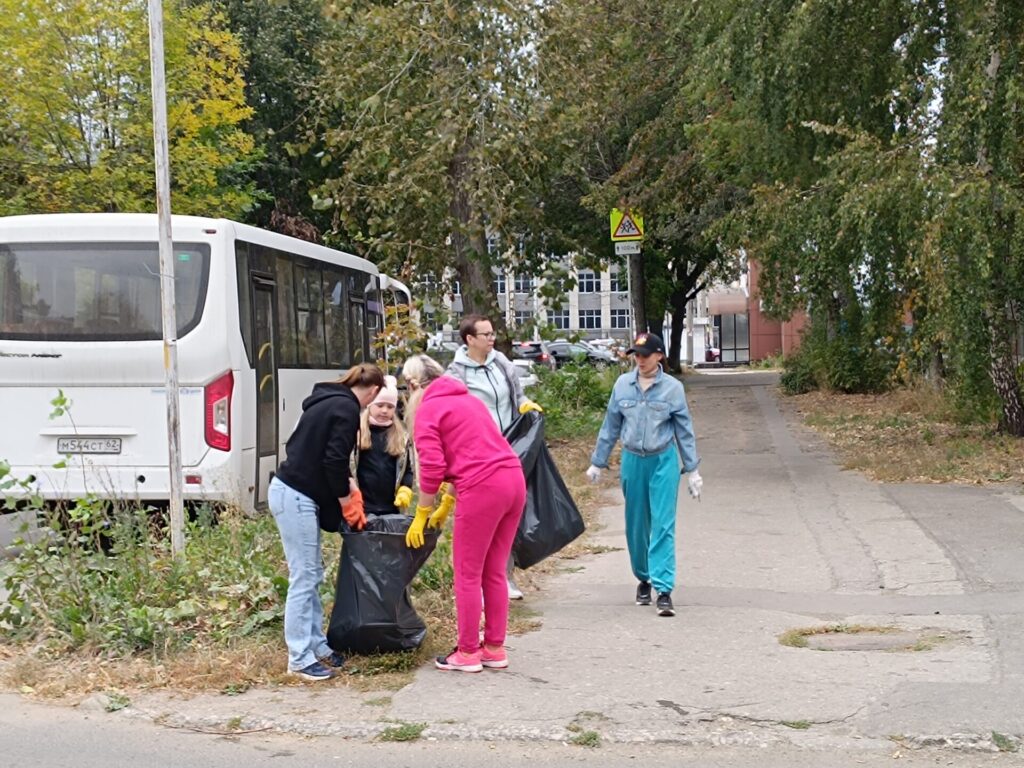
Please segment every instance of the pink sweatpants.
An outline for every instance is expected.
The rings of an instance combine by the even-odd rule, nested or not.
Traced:
[[[491,646],[504,646],[507,629],[509,608],[506,569],[518,525],[524,508],[526,491],[523,473],[520,468],[500,468],[484,481],[470,487],[458,487],[453,532],[454,585],[457,614],[459,650],[471,654],[480,648],[479,624],[482,611],[485,619],[484,642]]]

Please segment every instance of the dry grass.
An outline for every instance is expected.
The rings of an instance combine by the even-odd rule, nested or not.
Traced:
[[[859,470],[876,480],[888,482],[957,482],[961,483],[1024,482],[1024,440],[997,433],[991,427],[957,422],[938,394],[924,386],[899,390],[879,395],[848,395],[818,392],[785,398],[809,425],[825,436],[840,456],[845,468]]]
[[[17,690],[36,698],[78,700],[97,692],[119,692],[158,689],[198,692],[218,691],[231,696],[252,687],[304,685],[286,674],[284,643],[278,628],[236,640],[227,646],[195,647],[159,658],[144,656],[109,658],[87,652],[55,655],[42,648],[17,647],[0,642],[0,687]],[[416,608],[428,626],[427,640],[417,652],[348,657],[344,674],[331,684],[348,686],[361,691],[395,691],[408,683],[417,669],[431,657],[449,651],[454,644],[456,632],[454,603],[450,590],[419,593],[414,598]],[[512,603],[509,632],[513,636],[535,630],[542,623],[531,607],[530,595],[542,589],[547,578],[590,550],[586,534],[563,551],[527,571],[517,571],[516,580],[528,597],[523,603]],[[593,438],[550,441],[550,447],[566,483],[589,525],[594,521],[598,493],[584,478]],[[325,537],[325,556],[328,562],[338,562],[336,537]],[[334,579],[333,570],[326,578]]]

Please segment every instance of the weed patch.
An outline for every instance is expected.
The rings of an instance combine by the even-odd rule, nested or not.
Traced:
[[[420,738],[427,725],[426,723],[402,723],[387,728],[378,735],[377,740],[384,742],[401,742],[414,741]]]
[[[1011,738],[1001,733],[993,731],[992,734],[992,740],[994,744],[1000,752],[1016,752],[1020,749],[1018,743]]]
[[[601,744],[601,740],[600,735],[596,732],[591,730],[587,730],[576,734],[570,740],[571,744],[588,748],[598,748]]]

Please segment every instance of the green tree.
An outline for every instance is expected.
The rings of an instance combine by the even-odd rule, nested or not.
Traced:
[[[247,218],[251,223],[305,239],[319,240],[321,231],[330,227],[330,218],[314,210],[310,193],[324,180],[327,170],[313,153],[292,151],[293,145],[302,141],[307,121],[311,118],[316,84],[322,67],[316,53],[326,34],[323,0],[216,0],[216,7],[223,12],[230,28],[239,40],[244,52],[243,75],[245,83],[245,100],[252,112],[239,126],[254,138],[259,153],[249,176],[259,191],[258,201]]]
[[[982,2],[948,2],[943,41],[944,66],[936,72],[943,94],[933,192],[940,200],[933,223],[933,247],[929,253],[929,297],[944,326],[945,341],[956,372],[956,390],[965,409],[983,414],[993,401],[998,410],[1000,427],[1014,435],[1024,436],[1024,409],[1015,343],[1024,319],[1024,118],[1024,9],[1018,3],[989,0]]]
[[[763,265],[761,292],[767,309],[781,318],[809,306],[824,333],[813,335],[831,346],[828,358],[839,361],[838,348],[850,354],[838,367],[874,371],[880,380],[858,380],[869,390],[884,385],[886,366],[861,364],[883,340],[898,337],[909,298],[919,286],[912,259],[920,242],[927,214],[922,189],[929,103],[928,68],[934,63],[940,13],[936,1],[889,0],[870,6],[840,1],[811,4],[782,0],[748,6],[725,0],[697,8],[693,29],[705,29],[691,90],[705,106],[705,119],[693,126],[692,137],[706,163],[738,187],[750,191],[750,202],[723,219],[717,233]]]
[[[479,3],[454,0],[398,0],[388,3],[359,0],[334,5],[335,26],[321,54],[324,69],[319,90],[324,118],[308,143],[335,172],[318,193],[317,206],[333,210],[338,240],[347,241],[397,274],[439,272],[452,266],[461,281],[464,310],[497,316],[487,235],[502,234],[505,244],[518,245],[523,210],[536,207],[535,181],[545,160],[536,136],[547,128],[551,103],[543,97],[543,73],[539,66],[548,18],[541,5],[525,0]]]
[[[0,214],[70,211],[152,211],[155,207],[146,3],[139,0],[75,0],[52,2],[37,0],[0,0],[0,124],[5,125],[0,161]],[[173,210],[178,213],[239,217],[250,206],[254,190],[247,176],[254,141],[237,126],[250,114],[244,102],[239,42],[224,26],[223,19],[203,4],[185,8],[173,2],[165,5],[166,64]]]

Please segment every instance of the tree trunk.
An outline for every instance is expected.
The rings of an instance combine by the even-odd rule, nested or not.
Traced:
[[[1000,399],[1002,407],[999,423],[1000,430],[1017,437],[1024,437],[1024,402],[1014,368],[1010,357],[1004,354],[997,357],[993,356],[990,373],[994,387]]]
[[[635,335],[647,330],[647,317],[645,296],[646,292],[646,282],[644,274],[644,261],[642,252],[638,254],[633,254],[628,257],[628,264],[630,296],[631,305],[633,310],[634,328],[632,329]]]
[[[1014,364],[1013,343],[1013,335],[1006,332],[1006,323],[999,323],[998,318],[989,318],[989,335],[991,346],[991,359],[988,369],[988,374],[1002,407],[999,417],[999,431],[1008,432],[1017,437],[1024,437],[1024,397],[1022,397],[1020,383],[1017,379],[1017,370]]]
[[[668,347],[667,368],[673,372],[681,372],[681,355],[682,337],[685,327],[687,303],[685,291],[677,289],[673,291],[670,297],[670,304],[672,320],[671,336]]]
[[[455,268],[461,282],[461,294],[464,314],[479,314],[489,318],[499,334],[502,347],[508,347],[507,332],[504,316],[499,310],[496,292],[490,266],[482,217],[472,204],[469,193],[469,184],[471,173],[469,157],[469,142],[462,145],[449,164],[448,173],[451,196],[449,210],[454,223],[451,238]]]

